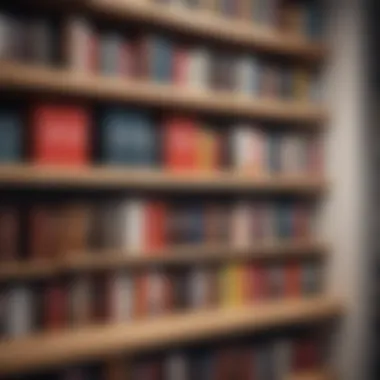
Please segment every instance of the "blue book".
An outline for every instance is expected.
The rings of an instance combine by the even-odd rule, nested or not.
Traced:
[[[20,116],[14,111],[0,110],[0,162],[16,162],[21,160],[22,150],[22,122]]]
[[[116,108],[111,108],[104,113],[101,122],[101,146],[103,162],[110,164],[115,164],[137,166],[153,166],[155,163],[155,148],[156,147],[154,126],[148,113]]]
[[[170,82],[172,78],[173,69],[173,49],[171,41],[163,37],[159,36],[152,36],[149,41],[150,45],[148,59],[150,59],[151,64],[151,68],[150,77],[159,82]]]
[[[276,212],[277,216],[276,220],[277,224],[277,236],[280,238],[290,238],[292,235],[292,208],[290,204],[286,203],[278,203],[276,207]]]
[[[187,231],[185,231],[186,239],[188,243],[202,242],[204,234],[204,211],[200,205],[193,205],[186,209],[186,216],[187,224],[186,222]]]
[[[322,37],[323,31],[323,13],[321,3],[321,1],[317,0],[310,0],[305,3],[306,9],[306,34],[312,39],[317,39]]]

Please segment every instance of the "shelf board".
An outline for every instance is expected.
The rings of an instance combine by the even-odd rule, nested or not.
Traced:
[[[336,378],[330,370],[321,369],[321,370],[308,371],[295,373],[290,375],[283,380],[336,380]]]
[[[282,241],[258,244],[249,248],[239,248],[223,245],[193,245],[172,247],[153,252],[127,252],[118,250],[93,252],[74,252],[58,260],[2,263],[0,267],[0,281],[21,280],[55,276],[61,274],[122,268],[131,268],[153,266],[157,265],[164,266],[171,266],[186,265],[197,263],[201,264],[252,260],[260,261],[287,260],[294,258],[303,259],[323,258],[326,254],[328,249],[327,245],[317,241],[288,239]]]
[[[294,324],[305,323],[337,317],[344,311],[340,301],[320,296],[313,298],[264,303],[259,305],[229,309],[201,311],[175,315],[149,320],[109,326],[105,327],[92,327],[38,335],[33,337],[0,343],[0,374],[6,374],[27,372],[39,369],[92,360],[121,353],[133,353],[179,343],[192,342],[240,332],[261,330],[277,326],[285,326]]]
[[[257,25],[247,20],[239,20],[220,16],[211,11],[194,9],[190,10],[182,7],[156,4],[152,1],[118,0],[90,0],[85,3],[86,9],[103,17],[110,17],[121,20],[130,20],[150,25],[154,25],[176,33],[184,34],[201,39],[205,38],[229,44],[242,46],[268,53],[273,53],[301,58],[310,61],[319,61],[326,56],[327,50],[324,44],[310,41],[304,36],[286,33],[269,27]]]
[[[73,167],[21,164],[0,165],[0,189],[12,186],[33,188],[34,187],[86,189],[126,189],[178,191],[192,191],[241,192],[248,191],[263,192],[286,193],[318,194],[326,190],[327,184],[321,177],[313,176],[263,176],[257,177],[251,176],[247,173],[237,173],[225,171],[207,171],[177,172],[148,169],[128,169],[104,166]]]
[[[43,93],[68,96],[76,96],[104,101],[113,101],[124,102],[156,107],[162,107],[177,110],[202,112],[221,115],[257,118],[274,121],[308,123],[319,123],[325,121],[327,116],[326,110],[320,105],[307,102],[254,98],[235,93],[206,91],[181,88],[179,86],[132,80],[109,76],[102,76],[89,73],[83,73],[60,69],[25,65],[12,62],[0,62],[0,90],[24,91],[36,93]]]

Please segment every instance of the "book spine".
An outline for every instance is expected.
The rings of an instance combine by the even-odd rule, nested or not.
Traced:
[[[0,208],[0,262],[5,261],[12,261],[20,257],[20,250],[19,241],[21,226],[21,217],[18,209],[14,206],[4,206]]]
[[[167,216],[165,203],[161,201],[151,201],[147,202],[146,209],[146,240],[147,248],[153,255],[155,251],[162,249],[166,244],[166,224],[165,224]]]
[[[91,278],[85,275],[81,275],[71,279],[71,285],[69,294],[70,312],[70,317],[71,323],[75,326],[80,326],[85,325],[90,323],[93,314],[92,305],[92,297]]]
[[[27,284],[17,284],[10,286],[7,292],[6,326],[5,327],[6,335],[11,338],[18,338],[29,334],[34,330],[33,315],[33,293]]]
[[[64,283],[60,281],[55,281],[47,285],[45,292],[45,308],[44,327],[48,330],[55,330],[64,328],[68,323],[69,319],[68,312],[68,291]]]
[[[130,276],[126,273],[119,271],[112,274],[110,280],[111,281],[110,288],[111,286],[110,293],[111,297],[110,302],[110,309],[111,307],[110,317],[111,321],[116,323],[123,322],[131,319],[133,315],[133,285]]]
[[[8,110],[0,109],[0,162],[6,163],[13,162],[17,162],[21,160],[23,153],[23,142],[22,121],[17,109],[13,110]]]
[[[186,357],[184,353],[180,352],[176,352],[169,354],[166,360],[165,367],[165,379],[170,380],[189,380],[189,375],[188,362]]]
[[[232,218],[231,223],[232,242],[233,246],[241,248],[246,248],[250,245],[251,241],[251,216],[249,204],[247,202],[241,201],[236,204],[233,210]]]

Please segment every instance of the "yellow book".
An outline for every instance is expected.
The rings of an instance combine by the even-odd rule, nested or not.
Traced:
[[[243,266],[239,264],[231,264],[222,267],[220,275],[221,293],[221,305],[228,307],[233,307],[241,305],[243,302]]]

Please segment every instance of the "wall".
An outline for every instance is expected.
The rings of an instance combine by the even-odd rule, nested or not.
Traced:
[[[340,380],[363,380],[370,379],[367,375],[368,339],[368,268],[368,248],[366,232],[367,180],[365,110],[365,50],[363,34],[363,18],[361,13],[363,5],[360,0],[344,1],[334,0],[329,2],[329,30],[332,55],[326,73],[326,97],[331,116],[326,134],[327,173],[332,185],[324,205],[322,233],[332,247],[332,255],[328,272],[328,291],[332,294],[342,297],[347,307],[347,314],[341,325],[336,344],[334,363],[339,370]]]

